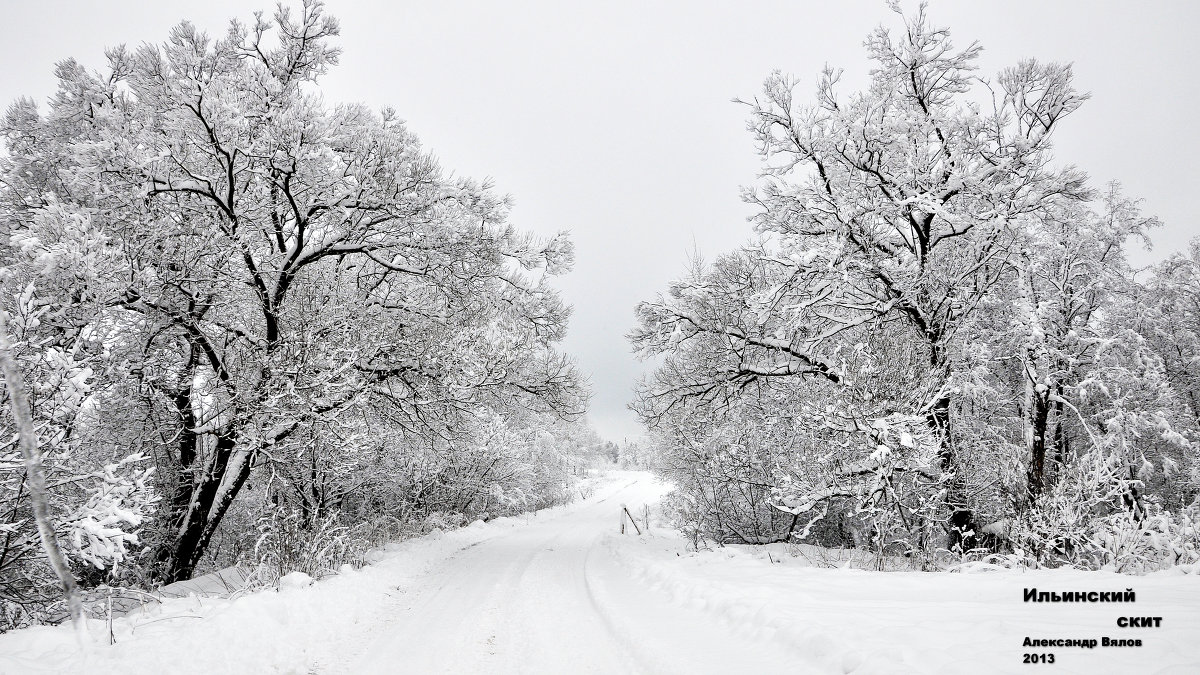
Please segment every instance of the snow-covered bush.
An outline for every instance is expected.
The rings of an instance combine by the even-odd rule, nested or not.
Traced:
[[[1013,520],[1005,531],[1014,550],[1035,566],[1072,566],[1090,569],[1109,569],[1122,573],[1141,574],[1173,566],[1193,566],[1200,561],[1200,531],[1197,527],[1200,502],[1179,510],[1165,509],[1154,501],[1136,498],[1143,481],[1136,478],[1119,456],[1095,452],[1077,460],[1072,471],[1066,474],[1032,507]]]
[[[1094,556],[1102,568],[1124,573],[1142,574],[1173,567],[1194,573],[1200,571],[1200,505],[1195,504],[1175,513],[1155,506],[1150,507],[1147,514],[1140,520],[1127,513],[1114,514],[1101,521],[1090,541]]]
[[[130,547],[139,544],[138,529],[146,522],[159,498],[148,483],[155,467],[138,468],[147,458],[139,453],[127,457],[116,463],[105,465],[103,469],[92,476],[94,482],[85,489],[88,494],[87,501],[64,518],[68,554],[99,569],[109,568],[115,575],[119,568],[131,555]]]
[[[301,511],[293,509],[274,509],[259,517],[256,528],[257,534],[253,559],[249,561],[259,583],[270,584],[292,572],[301,572],[316,580],[335,572],[343,565],[362,565],[367,544],[339,521],[339,514],[333,513],[318,519],[307,519]]]
[[[790,455],[791,446],[779,442],[780,427],[773,425],[738,425],[731,416],[730,423],[711,430],[707,434],[687,435],[683,429],[697,429],[689,425],[670,430],[662,429],[653,442],[659,451],[651,467],[675,487],[665,506],[675,522],[694,542],[704,539],[718,543],[762,543],[787,540],[796,521],[795,516],[777,509],[772,502],[772,488],[776,480],[776,473]]]
[[[594,433],[581,423],[568,423],[526,411],[506,416],[493,413],[481,415],[449,439],[425,440],[402,434],[368,434],[356,424],[345,424],[338,430],[343,440],[342,454],[325,453],[308,435],[298,433],[262,466],[243,499],[225,516],[231,526],[219,531],[202,571],[243,564],[253,569],[255,585],[270,585],[280,576],[296,570],[318,579],[345,564],[360,565],[367,551],[390,542],[435,531],[452,530],[473,521],[539,509],[569,500],[574,494],[575,474],[600,443]]]
[[[424,532],[445,531],[456,529],[465,525],[468,521],[466,516],[461,513],[447,513],[439,511],[435,511],[425,516],[420,525],[420,531]]]

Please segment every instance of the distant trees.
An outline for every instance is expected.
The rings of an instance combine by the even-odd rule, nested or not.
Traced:
[[[866,515],[885,536],[922,549],[939,544],[963,550],[978,546],[984,525],[1034,506],[1055,476],[1087,447],[1116,458],[1102,435],[1115,432],[1108,416],[1130,414],[1138,420],[1119,445],[1133,443],[1154,425],[1180,449],[1191,444],[1171,409],[1170,395],[1137,402],[1115,395],[1113,377],[1154,377],[1130,364],[1152,357],[1117,319],[1134,287],[1122,253],[1125,242],[1153,224],[1114,189],[1101,198],[1100,214],[1088,211],[1097,196],[1075,168],[1051,169],[1050,140],[1056,127],[1088,98],[1072,88],[1071,67],[1026,60],[989,82],[974,76],[978,45],[954,49],[947,30],[930,26],[922,6],[897,36],[879,27],[865,43],[875,65],[868,90],[844,96],[839,90],[840,72],[827,68],[817,80],[815,104],[803,105],[794,98],[795,81],[777,72],[768,78],[762,97],[750,101],[751,129],[764,162],[762,181],[744,197],[760,208],[753,220],[761,240],[692,270],[661,297],[638,306],[640,325],[630,336],[639,353],[667,357],[640,389],[635,408],[660,435],[682,474],[701,476],[722,456],[734,458],[726,478],[756,491],[749,501],[803,517],[773,537],[836,512]],[[1116,494],[1138,503],[1144,496],[1126,473]],[[1127,466],[1137,452],[1122,451],[1118,465]],[[975,95],[991,92],[987,107]],[[721,539],[729,527],[709,529]]]
[[[1186,410],[1197,426],[1200,426],[1200,237],[1191,241],[1186,250],[1172,255],[1152,270],[1152,276],[1135,301],[1141,312],[1141,330],[1155,346],[1155,351],[1162,357],[1165,374],[1174,389],[1186,405]]]
[[[563,236],[541,241],[506,223],[506,203],[483,184],[447,176],[390,109],[377,114],[360,105],[327,106],[315,93],[320,78],[341,52],[329,42],[340,30],[319,2],[304,2],[298,14],[281,7],[271,20],[259,13],[250,25],[236,22],[216,41],[183,22],[162,45],[109,49],[107,72],[91,73],[72,60],[58,65],[59,89],[44,114],[28,99],[13,104],[1,125],[7,148],[0,199],[7,284],[17,295],[4,303],[22,332],[23,358],[56,363],[75,417],[51,411],[47,399],[34,403],[45,420],[41,432],[65,438],[59,461],[95,467],[102,457],[117,456],[125,472],[151,462],[158,469],[149,482],[162,499],[148,532],[154,577],[167,582],[191,577],[240,494],[256,482],[286,491],[311,518],[324,517],[369,481],[376,465],[423,446],[441,453],[495,440],[491,419],[512,433],[583,413],[587,394],[569,359],[555,351],[570,313],[548,282],[573,264],[571,243]]]

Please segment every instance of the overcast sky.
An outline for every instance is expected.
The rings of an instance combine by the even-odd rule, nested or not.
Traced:
[[[869,69],[861,42],[875,25],[897,23],[882,1],[698,2],[370,2],[333,0],[328,9],[342,21],[343,61],[324,80],[325,99],[393,106],[448,168],[461,175],[493,178],[498,190],[514,197],[513,223],[546,234],[568,228],[577,244],[577,266],[559,285],[576,310],[565,347],[589,376],[594,392],[591,420],[600,433],[613,440],[640,435],[637,421],[625,408],[634,382],[646,366],[635,361],[623,336],[633,326],[633,305],[665,288],[697,250],[709,259],[751,236],[738,186],[754,182],[758,161],[745,126],[746,111],[729,99],[753,97],[773,68],[800,76],[804,98],[824,63],[846,69],[845,83],[859,85]],[[980,74],[992,74],[1022,58],[1074,62],[1078,87],[1094,97],[1059,129],[1056,156],[1089,172],[1097,185],[1116,178],[1166,224],[1155,236],[1156,250],[1135,259],[1143,264],[1178,250],[1197,230],[1191,193],[1200,183],[1198,126],[1200,2],[1169,2],[1008,0],[992,3],[932,1],[932,23],[949,26],[959,46],[976,40],[984,47]],[[69,56],[99,68],[104,46],[163,41],[170,26],[185,18],[214,35],[222,34],[230,17],[249,19],[255,3],[242,0],[60,2],[7,2],[0,32],[0,102],[25,94],[43,102],[53,91],[53,63]]]

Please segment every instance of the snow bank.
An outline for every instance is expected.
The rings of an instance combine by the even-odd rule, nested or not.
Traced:
[[[976,573],[882,572],[814,567],[802,558],[788,556],[786,547],[729,547],[693,553],[681,537],[660,529],[650,537],[609,536],[605,544],[632,577],[672,602],[719,617],[732,633],[767,642],[787,642],[831,673],[880,674],[911,673],[943,674],[1024,672],[1030,665],[1023,662],[1024,653],[1055,653],[1055,664],[1043,666],[1055,673],[1200,673],[1200,578],[1167,573],[1139,577],[1073,570],[1007,570],[983,567]],[[1120,591],[1133,587],[1137,600],[1130,604],[1040,603],[1023,601],[1023,589]],[[1142,639],[1142,648],[1039,648],[1022,646],[1025,639],[1091,638]],[[1119,628],[1116,619],[1123,616],[1162,616],[1161,628]]]

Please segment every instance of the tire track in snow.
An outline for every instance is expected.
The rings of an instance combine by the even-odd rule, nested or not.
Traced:
[[[410,586],[411,605],[388,625],[345,672],[364,673],[710,673],[782,668],[792,672],[806,660],[791,649],[731,630],[719,617],[677,605],[628,569],[609,546],[621,511],[613,503],[655,502],[664,490],[647,473],[607,490],[603,496],[546,518],[538,518],[452,552]],[[804,672],[827,672],[818,667]]]
[[[639,484],[638,479],[608,490],[605,496],[549,518],[532,519],[523,525],[456,550],[409,589],[410,603],[401,616],[395,617],[349,672],[393,671],[402,664],[406,672],[555,672],[529,666],[545,661],[557,646],[560,655],[548,661],[573,661],[571,670],[599,672],[630,672],[631,663],[599,615],[587,605],[583,571],[587,553],[597,542],[600,527],[614,519],[603,504]],[[563,625],[572,629],[570,635],[563,635]],[[578,659],[566,652],[575,649]],[[412,639],[418,632],[424,639]]]

